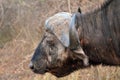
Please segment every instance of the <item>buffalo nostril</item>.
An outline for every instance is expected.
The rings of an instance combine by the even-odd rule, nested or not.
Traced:
[[[29,67],[30,69],[34,69],[34,66],[32,62],[30,62]]]

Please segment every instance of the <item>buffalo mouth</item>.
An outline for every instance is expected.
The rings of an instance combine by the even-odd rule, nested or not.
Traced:
[[[59,78],[59,77],[63,77],[68,75],[73,72],[81,68],[85,68],[85,67],[82,62],[83,61],[77,60],[70,60],[72,59],[69,60],[62,65],[64,66],[59,67],[61,66],[53,67],[48,67],[46,66],[45,68],[45,66],[39,69],[35,68],[31,70],[34,72],[34,73],[43,75],[47,72],[50,73]]]
[[[43,69],[32,69],[33,72],[37,74],[43,75],[48,72],[49,73],[50,73],[57,77],[62,77],[66,76],[66,72],[61,69],[63,68],[57,67],[53,68],[46,68],[45,70]]]
[[[41,65],[36,65],[31,62],[30,61],[29,67],[34,73],[39,74],[44,74],[49,71],[48,70],[46,67],[46,64],[45,63]]]
[[[37,74],[43,75],[48,72],[53,74],[58,77],[58,76],[54,74],[59,74],[57,72],[59,68],[57,67],[54,68],[50,68],[42,69],[32,69],[33,72]]]
[[[47,72],[48,72],[47,68],[46,70],[38,69],[32,69],[32,70],[34,73],[43,75]]]
[[[86,66],[83,65],[82,61],[76,60],[67,60],[69,61],[65,62],[63,66],[49,69],[49,71],[47,71],[57,77],[64,77],[79,69],[81,68],[85,68]]]

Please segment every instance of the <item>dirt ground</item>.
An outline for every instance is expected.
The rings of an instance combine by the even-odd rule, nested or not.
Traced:
[[[97,8],[104,0],[0,0],[0,80],[120,80],[120,68],[118,67],[103,66],[101,65],[94,67],[92,66],[86,69],[81,69],[75,72],[74,72],[67,76],[62,78],[57,78],[49,73],[44,74],[46,75],[41,75],[33,73],[29,68],[28,65],[35,49],[40,41],[44,31],[44,21],[50,16],[51,16],[56,13],[61,12],[69,12],[73,13],[76,12],[78,7],[81,7],[81,9],[83,13],[88,12]]]

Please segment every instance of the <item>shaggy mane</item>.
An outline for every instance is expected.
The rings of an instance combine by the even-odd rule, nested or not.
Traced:
[[[94,13],[98,12],[103,9],[107,7],[112,1],[115,1],[113,0],[103,0],[105,1],[101,2],[102,3],[97,6],[99,7],[96,7],[96,8],[85,13],[86,14],[91,14],[91,12]]]

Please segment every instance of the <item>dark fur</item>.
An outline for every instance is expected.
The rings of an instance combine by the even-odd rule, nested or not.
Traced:
[[[82,45],[85,52],[89,58],[91,63],[100,63],[112,65],[120,65],[120,4],[120,0],[109,0],[109,1],[101,7],[101,9],[96,10],[91,13],[83,14],[76,13],[75,15],[76,15],[74,19],[77,21],[77,27],[79,26],[81,32],[80,36],[81,44]]]
[[[89,64],[92,65],[100,64],[111,65],[119,66],[120,64],[120,0],[107,0],[106,2],[97,9],[88,13],[82,14],[80,9],[78,9],[78,12],[73,15],[76,15],[72,18],[76,21],[76,24],[75,24],[79,34],[80,42],[81,45],[85,53],[89,58]],[[56,44],[56,47],[55,49],[59,49],[59,47],[57,47],[57,45],[63,46],[60,42],[54,35],[48,33],[47,36],[50,35],[50,39],[54,40],[52,45],[48,42],[47,38],[43,38],[43,39],[37,48],[35,52],[31,61],[33,62],[35,68],[31,67],[31,69],[35,72],[40,74],[44,74],[45,72],[49,72],[53,74],[58,77],[62,77],[67,75],[76,70],[77,70],[81,68],[87,68],[83,65],[83,61],[76,57],[80,55],[79,54],[77,55],[67,48],[65,49],[63,54],[61,55],[58,53],[50,54],[48,46],[49,47],[51,48],[53,44],[54,44],[53,48]],[[48,61],[47,61],[48,57],[53,57],[51,58],[52,60],[50,64]],[[61,59],[59,60],[58,61],[56,57],[58,57],[61,56],[60,58],[63,58],[63,60]],[[49,65],[51,66],[46,66]],[[57,61],[57,64],[56,62]]]

